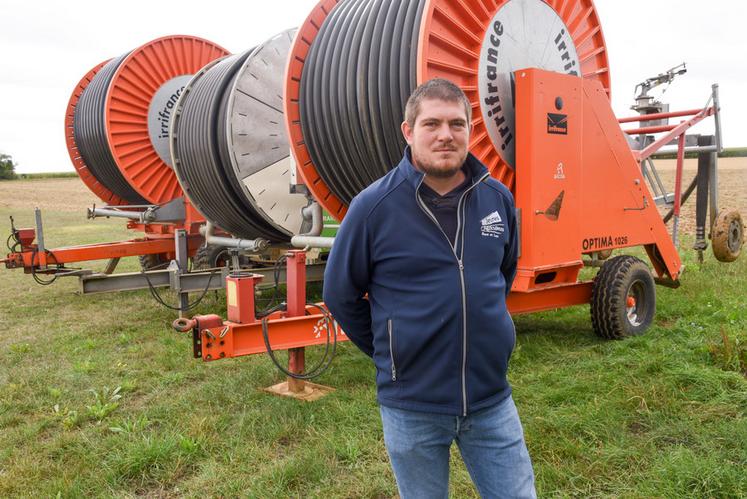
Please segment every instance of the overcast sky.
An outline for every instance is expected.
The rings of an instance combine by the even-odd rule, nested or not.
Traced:
[[[0,152],[11,154],[17,162],[19,172],[33,172],[73,170],[64,142],[64,115],[67,102],[76,83],[91,67],[104,60],[121,54],[157,37],[174,34],[188,34],[206,38],[234,52],[240,52],[288,28],[300,25],[316,1],[312,0],[291,0],[224,2],[193,1],[167,2],[132,0],[124,2],[0,0]],[[689,109],[703,106],[708,98],[711,84],[718,81],[721,90],[724,142],[727,147],[747,146],[747,98],[747,46],[744,23],[747,18],[747,2],[740,0],[715,0],[708,2],[689,0],[596,0],[596,4],[602,24],[610,58],[614,110],[619,117],[630,115],[635,83],[685,61],[689,71],[669,88],[663,99],[675,109]],[[708,133],[708,125],[697,130]]]

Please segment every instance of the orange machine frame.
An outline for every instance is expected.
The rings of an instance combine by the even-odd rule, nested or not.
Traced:
[[[40,251],[37,244],[32,244],[37,235],[35,229],[31,228],[18,229],[21,251],[10,253],[5,258],[0,260],[8,269],[23,268],[25,273],[56,273],[57,269],[47,267],[98,260],[115,259],[132,256],[140,256],[154,254],[163,254],[168,259],[173,259],[176,253],[175,242],[176,231],[182,229],[186,231],[188,255],[193,255],[205,239],[199,232],[199,226],[205,223],[204,218],[189,202],[185,200],[185,221],[176,223],[161,223],[145,224],[132,220],[128,221],[126,228],[143,232],[145,237],[124,241],[100,243],[57,248]]]
[[[603,87],[597,82],[535,69],[529,69],[516,72],[517,127],[516,205],[521,214],[521,255],[513,291],[529,292],[550,287],[576,285],[584,254],[626,247],[645,246],[658,277],[676,282],[681,270],[681,261],[643,178],[639,165],[611,108]]]

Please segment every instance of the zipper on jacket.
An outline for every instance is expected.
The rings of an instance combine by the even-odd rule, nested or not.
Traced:
[[[393,348],[393,333],[392,320],[387,318],[387,326],[389,338],[389,342],[391,362],[391,377],[392,381],[396,381],[397,377],[396,376],[396,367]]]
[[[490,175],[486,173],[464,191],[460,197],[457,208],[457,225],[456,238],[453,245],[435,217],[423,202],[419,195],[419,189],[423,182],[425,177],[421,178],[420,182],[416,189],[416,201],[418,205],[435,224],[439,228],[449,244],[456,259],[459,268],[462,299],[462,334],[463,338],[462,365],[461,379],[462,383],[462,412],[463,416],[467,415],[466,372],[467,338],[467,318],[466,287],[464,275],[463,255],[464,241],[464,226],[461,219],[463,205],[462,204],[467,194],[473,189],[482,181]],[[456,250],[457,242],[461,236],[462,245],[461,257]]]

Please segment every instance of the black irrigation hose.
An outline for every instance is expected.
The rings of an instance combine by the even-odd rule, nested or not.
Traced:
[[[116,164],[108,144],[105,120],[105,110],[106,98],[109,86],[117,69],[128,54],[125,54],[112,60],[100,69],[81,95],[75,109],[73,127],[75,142],[82,158],[92,175],[105,187],[113,193],[131,203],[136,204],[149,204],[146,200],[139,195],[124,177]]]
[[[206,218],[237,237],[246,238],[262,237],[273,242],[280,242],[288,239],[266,221],[246,199],[231,164],[227,142],[226,125],[227,103],[233,80],[253,49],[242,54],[226,57],[195,78],[186,89],[178,104],[179,111],[173,124],[172,142],[175,159],[175,171],[181,184],[193,202]]]
[[[255,311],[255,316],[261,320],[263,337],[267,352],[274,365],[282,372],[286,375],[296,379],[310,380],[319,376],[325,372],[330,366],[335,354],[337,341],[336,330],[330,330],[334,321],[329,313],[324,307],[308,301],[305,305],[315,307],[321,311],[325,323],[327,336],[324,355],[317,365],[303,374],[293,373],[283,367],[277,359],[272,349],[270,344],[267,318],[274,312],[287,310],[287,303],[282,302],[260,311]],[[283,255],[275,261],[273,274],[274,280],[274,288],[273,297],[270,302],[271,303],[277,298],[279,282],[279,276],[281,267],[287,260],[287,256]],[[332,344],[332,350],[330,354],[330,344]]]
[[[259,318],[266,317],[276,310],[277,305],[273,306],[272,303],[274,303],[278,300],[279,292],[279,282],[281,266],[287,261],[287,256],[282,254],[276,261],[273,267],[273,277],[274,281],[273,288],[273,294],[266,303],[271,304],[266,308],[255,312],[255,316]]]
[[[140,271],[145,278],[148,285],[149,291],[154,300],[166,308],[176,311],[190,311],[199,305],[207,294],[213,278],[218,272],[218,269],[211,272],[205,287],[198,298],[194,302],[188,303],[184,309],[178,306],[174,306],[166,303],[150,280],[146,271]]]
[[[323,180],[344,203],[349,204],[355,195],[399,162],[406,143],[399,132],[406,100],[416,85],[417,44],[424,0],[342,0],[325,20],[311,47],[305,62],[301,80],[299,102],[302,133],[312,160]]]
[[[301,374],[292,372],[282,366],[276,357],[269,340],[269,332],[268,321],[266,317],[261,320],[263,338],[267,353],[274,365],[285,375],[295,379],[310,380],[320,376],[328,370],[335,356],[337,343],[337,336],[330,313],[323,307],[308,301],[307,305],[315,307],[321,311],[325,323],[326,337],[325,351],[320,361],[312,368],[305,373]],[[283,305],[276,306],[274,311],[281,310]],[[330,343],[332,348],[330,353]]]
[[[58,273],[53,274],[52,278],[47,280],[40,278],[37,274],[35,263],[36,258],[38,254],[38,249],[34,248],[32,251],[31,260],[31,273],[32,277],[36,283],[45,286],[53,284],[58,278]],[[56,271],[62,268],[59,264],[56,264]],[[52,255],[52,254],[45,250],[45,254]]]
[[[6,241],[6,245],[8,249],[11,253],[15,253],[19,252],[18,248],[22,249],[22,245],[16,230],[13,230],[9,236]],[[11,241],[14,241],[12,245]]]

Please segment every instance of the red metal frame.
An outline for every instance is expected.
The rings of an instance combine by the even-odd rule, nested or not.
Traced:
[[[628,134],[651,134],[665,132],[669,132],[641,151],[632,151],[635,158],[639,162],[649,157],[678,137],[685,134],[687,130],[706,118],[714,115],[717,111],[715,107],[711,106],[698,110],[694,110],[666,113],[660,113],[626,118],[618,120],[618,123],[625,123],[656,120],[675,117],[690,116],[694,117],[677,125],[670,125],[658,127],[646,127],[624,131]]]
[[[648,121],[652,121],[671,118],[689,116],[695,115],[703,111],[703,109],[693,109],[689,110],[671,112],[656,113],[641,115],[618,119],[618,123],[622,124],[635,122]]]
[[[673,213],[674,218],[673,239],[674,246],[678,244],[677,229],[678,221],[681,211],[682,183],[684,164],[685,146],[686,142],[685,137],[687,130],[708,117],[715,115],[718,111],[715,105],[699,109],[694,109],[682,111],[648,114],[619,119],[618,123],[622,124],[635,122],[659,120],[680,117],[693,116],[689,120],[681,122],[677,125],[667,125],[653,126],[624,130],[627,135],[640,135],[666,133],[641,151],[633,151],[633,155],[639,163],[648,158],[673,140],[677,139],[677,159],[675,175],[675,185]]]
[[[215,314],[195,316],[191,319],[177,319],[173,325],[180,332],[193,332],[197,346],[196,353],[204,362],[263,353],[267,352],[262,330],[262,321],[255,317],[254,306],[255,286],[261,281],[261,277],[253,273],[230,277],[226,280],[236,284],[227,286],[228,319],[224,320]],[[289,350],[289,367],[291,372],[304,373],[304,347],[325,344],[328,336],[319,330],[326,317],[318,310],[325,304],[305,305],[305,252],[294,250],[288,253],[287,276],[287,311],[278,311],[266,317],[269,338],[272,350]],[[508,305],[512,315],[555,309],[561,301],[565,306],[589,303],[591,295],[591,281],[569,287],[552,287],[528,293],[513,293],[509,295]],[[347,341],[347,336],[335,326],[336,341]]]
[[[6,259],[0,260],[0,264],[5,262],[6,268],[24,268],[28,274],[32,268],[37,269],[50,265],[59,265],[97,260],[154,254],[165,254],[173,257],[175,250],[173,238],[153,238],[151,239],[136,239],[125,241],[66,247],[56,248],[39,253],[36,245],[25,246],[21,252],[9,254]],[[193,254],[202,243],[201,238],[193,236],[188,238],[188,250]]]
[[[128,221],[126,228],[143,232],[145,237],[122,241],[54,248],[40,252],[37,245],[32,243],[36,236],[36,230],[32,228],[17,229],[22,246],[21,251],[7,254],[6,258],[0,260],[8,269],[23,268],[25,273],[46,271],[48,265],[60,265],[107,259],[156,254],[162,254],[168,259],[175,258],[175,232],[180,229],[186,230],[188,251],[189,255],[193,255],[205,239],[199,232],[200,225],[204,224],[204,219],[189,202],[185,201],[186,220],[182,223],[165,223],[143,224],[133,220]]]

